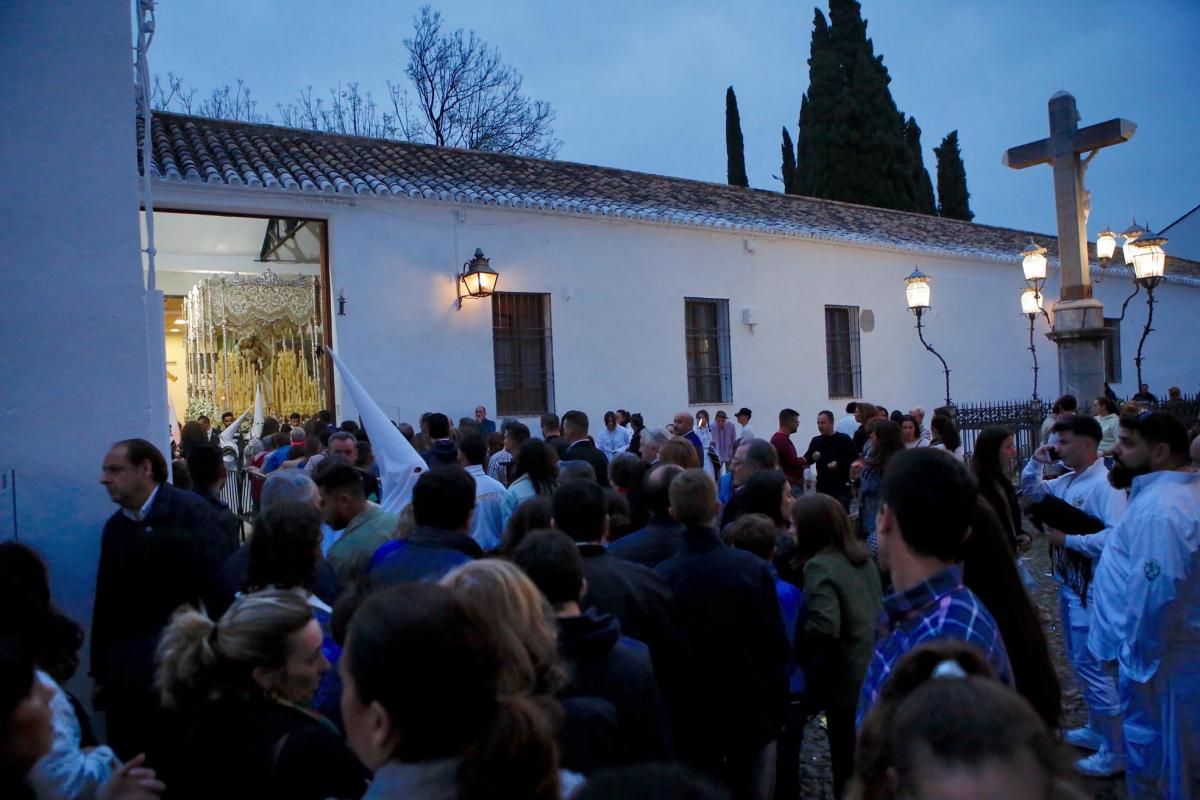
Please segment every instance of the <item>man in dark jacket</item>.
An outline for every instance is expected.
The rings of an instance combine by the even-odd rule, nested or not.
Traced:
[[[237,549],[241,542],[240,522],[229,507],[221,498],[221,493],[226,481],[226,471],[220,450],[211,446],[198,446],[191,449],[186,459],[188,474],[192,482],[192,491],[206,501],[211,507],[226,538],[228,548],[231,552]]]
[[[458,452],[456,443],[450,438],[451,428],[449,419],[445,414],[437,413],[430,413],[427,420],[428,433],[433,441],[431,448],[420,455],[430,467],[445,466],[456,466],[458,462]]]
[[[95,682],[96,709],[107,711],[108,741],[123,760],[144,752],[158,704],[153,688],[154,656],[158,638],[173,613],[183,604],[199,607],[219,600],[219,568],[229,553],[227,539],[209,503],[194,493],[174,488],[168,481],[166,460],[153,444],[140,438],[116,442],[104,458],[101,482],[120,509],[104,524],[92,626],[91,673]]]
[[[647,644],[658,662],[660,647],[667,647],[674,638],[670,592],[660,576],[651,569],[613,556],[604,546],[608,525],[607,498],[603,489],[589,481],[573,481],[557,487],[552,499],[552,521],[555,528],[570,536],[577,544],[582,559],[587,590],[583,605],[617,617],[625,634]]]
[[[681,542],[682,526],[669,515],[669,488],[673,480],[684,471],[675,464],[662,464],[648,471],[643,483],[643,498],[650,513],[650,517],[645,527],[614,542],[609,548],[609,552],[616,557],[652,568],[676,554]]]
[[[680,553],[656,567],[674,594],[677,618],[689,641],[688,667],[681,690],[691,700],[683,705],[690,711],[684,725],[675,728],[683,760],[695,768],[713,774],[729,786],[735,798],[767,797],[774,778],[776,739],[785,705],[787,686],[785,671],[789,651],[774,582],[767,563],[746,552],[724,546],[712,526],[717,507],[716,487],[704,470],[686,470],[670,487],[671,512],[685,527]]]
[[[778,457],[775,449],[768,441],[760,439],[744,439],[738,445],[731,463],[734,494],[722,511],[719,528],[723,530],[725,526],[741,515],[744,502],[743,487],[752,475],[761,470],[778,469]]]
[[[461,466],[434,468],[422,474],[413,488],[412,505],[415,527],[408,538],[383,545],[372,560],[368,575],[372,581],[387,585],[410,581],[437,580],[456,567],[483,555],[481,547],[468,535],[475,502],[475,481]]]
[[[512,554],[513,561],[523,569],[555,609],[558,620],[560,654],[570,667],[571,681],[559,694],[560,699],[598,698],[611,704],[617,713],[616,750],[605,762],[595,758],[595,754],[583,753],[585,763],[568,752],[568,769],[573,761],[586,771],[621,764],[668,760],[670,756],[665,715],[656,683],[649,651],[643,643],[623,636],[617,618],[591,608],[582,611],[580,605],[585,590],[583,561],[574,542],[562,532],[538,531],[526,537]]]
[[[566,444],[559,452],[562,460],[581,460],[590,464],[595,472],[598,483],[607,489],[610,485],[608,470],[608,459],[596,446],[588,435],[589,423],[587,415],[583,411],[571,410],[562,415],[562,428],[563,438]]]
[[[818,435],[812,438],[805,453],[802,457],[804,461],[815,464],[817,476],[815,488],[817,492],[835,497],[849,513],[850,506],[850,492],[848,483],[851,464],[857,456],[853,440],[847,435],[836,431],[833,411],[823,410],[817,416]]]

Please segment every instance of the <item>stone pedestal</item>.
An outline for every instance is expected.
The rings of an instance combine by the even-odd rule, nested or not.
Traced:
[[[1104,346],[1109,333],[1104,324],[1103,307],[1099,300],[1089,298],[1057,302],[1054,307],[1054,326],[1048,336],[1057,346],[1059,371],[1059,394],[1073,394],[1078,400],[1080,409],[1086,410],[1094,399],[1104,394],[1105,371]]]

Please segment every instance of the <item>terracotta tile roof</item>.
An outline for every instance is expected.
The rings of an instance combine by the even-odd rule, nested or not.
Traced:
[[[1056,237],[899,211],[583,164],[333,134],[156,112],[152,124],[152,173],[163,181],[241,186],[308,193],[397,197],[628,219],[741,232],[829,240],[893,249],[1015,263],[1031,236],[1056,260]],[[1200,276],[1200,264],[1171,258],[1169,273]],[[141,120],[138,116],[139,167],[141,171]]]

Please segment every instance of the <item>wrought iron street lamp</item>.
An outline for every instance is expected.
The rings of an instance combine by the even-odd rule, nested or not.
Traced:
[[[926,349],[937,357],[943,368],[945,380],[945,398],[947,406],[952,406],[950,395],[949,368],[944,358],[930,345],[924,340],[922,320],[924,312],[930,308],[931,293],[929,276],[925,275],[918,268],[914,268],[913,272],[905,278],[905,289],[907,308],[914,313],[919,340]]]
[[[486,298],[494,292],[498,281],[498,273],[490,268],[490,260],[485,257],[481,248],[476,248],[473,259],[464,263],[461,272],[458,276],[458,308],[461,309],[463,297],[480,298]]]
[[[1138,387],[1142,385],[1143,346],[1152,328],[1155,289],[1163,279],[1166,263],[1166,255],[1164,247],[1167,239],[1160,234],[1153,234],[1144,230],[1133,245],[1133,261],[1134,279],[1138,287],[1144,287],[1147,292],[1148,315],[1135,357]]]
[[[1028,287],[1022,291],[1021,300],[1021,311],[1029,320],[1029,348],[1032,358],[1033,386],[1032,398],[1038,401],[1038,377],[1039,369],[1034,338],[1035,326],[1035,320],[1039,313],[1044,313],[1042,294],[1034,288]]]

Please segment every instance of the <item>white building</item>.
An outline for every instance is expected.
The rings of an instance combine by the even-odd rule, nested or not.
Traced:
[[[761,431],[773,430],[776,411],[788,405],[807,415],[863,397],[892,408],[944,403],[942,366],[920,345],[904,300],[904,277],[917,265],[932,278],[933,299],[924,334],[950,364],[953,400],[1017,399],[1032,392],[1027,318],[1020,315],[1020,252],[1031,234],[952,220],[605,168],[162,114],[156,116],[154,146],[160,258],[161,284],[183,288],[197,278],[188,268],[262,269],[248,259],[262,239],[244,215],[267,218],[319,220],[306,265],[271,265],[274,270],[327,275],[326,309],[333,344],[385,411],[411,423],[426,409],[463,417],[483,402],[494,415],[529,417],[578,407],[596,416],[619,407],[642,412],[649,424],[662,424],[680,409],[752,407]],[[1200,264],[1171,260],[1168,281],[1156,291],[1155,333],[1146,344],[1144,377],[1153,386],[1200,384],[1200,360],[1186,357],[1185,343],[1199,334]],[[1146,311],[1143,294],[1132,302],[1118,332],[1112,384],[1119,393],[1133,394],[1133,353]],[[456,272],[480,247],[500,274],[497,293],[490,300],[466,299],[458,309]],[[1114,317],[1132,286],[1125,269],[1110,266],[1094,290]],[[1036,319],[1043,397],[1057,393],[1055,352]],[[243,241],[241,261],[214,262],[214,253],[234,250],[222,240],[224,226]],[[243,215],[223,224],[195,214]],[[341,295],[346,299],[344,317],[329,306]],[[1044,294],[1058,294],[1053,268]],[[335,392],[340,418],[353,413]],[[1032,234],[1052,250],[1054,238]]]

